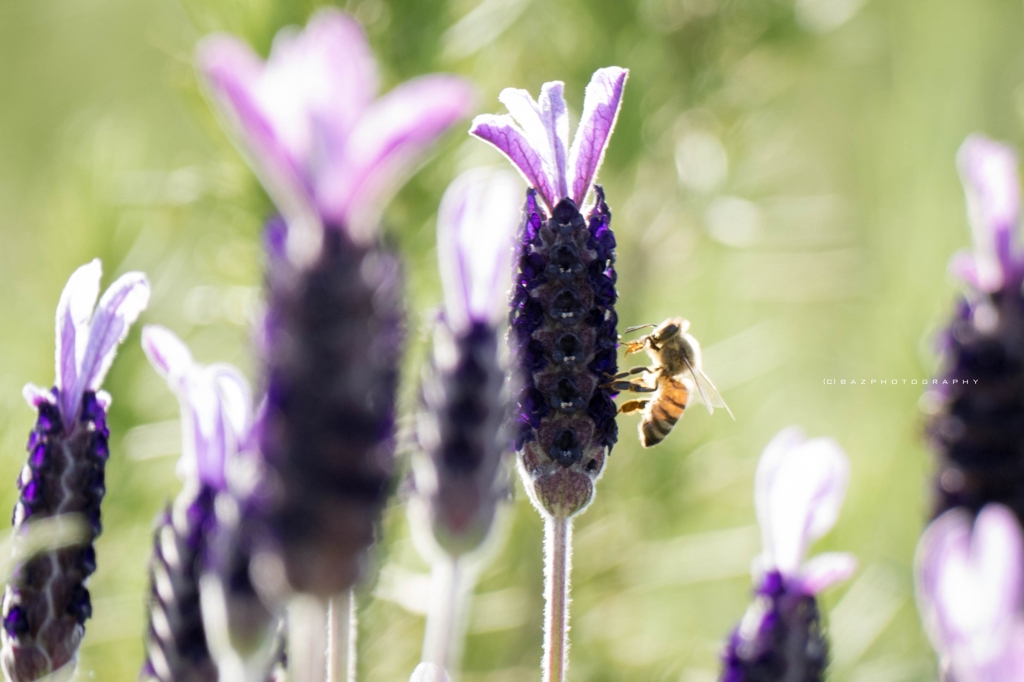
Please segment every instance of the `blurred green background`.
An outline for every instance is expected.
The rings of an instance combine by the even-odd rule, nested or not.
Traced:
[[[602,174],[619,242],[620,320],[627,326],[683,314],[706,349],[706,367],[738,418],[693,409],[661,447],[643,452],[635,439],[635,418],[621,418],[621,435],[592,506],[576,523],[570,678],[591,681],[635,680],[713,682],[722,640],[749,602],[749,562],[760,549],[751,496],[756,460],[769,437],[790,423],[839,440],[854,465],[848,499],[836,529],[815,548],[853,550],[862,562],[857,578],[823,596],[834,645],[830,680],[865,682],[935,680],[934,660],[915,613],[910,569],[915,542],[926,517],[929,461],[923,446],[919,380],[936,370],[930,339],[951,308],[956,288],[945,275],[948,256],[969,241],[953,154],[972,130],[1021,143],[1024,102],[1024,8],[1018,0],[565,0],[358,0],[345,5],[366,24],[388,86],[419,73],[441,70],[463,73],[480,85],[481,111],[500,112],[499,89],[563,79],[576,116],[590,72],[611,63],[631,68],[623,109]],[[270,205],[203,102],[190,61],[194,42],[212,30],[239,32],[265,54],[278,27],[303,23],[318,3],[291,0],[6,0],[0,3],[0,187],[0,440],[0,508],[10,509],[33,415],[19,396],[23,383],[53,381],[53,314],[63,283],[75,267],[98,255],[106,266],[105,284],[127,269],[145,270],[155,292],[143,322],[164,324],[187,339],[200,361],[232,361],[253,375],[248,330],[260,293],[259,231]],[[173,472],[179,443],[176,402],[141,354],[135,329],[110,374],[112,446],[92,619],[81,653],[80,679],[133,680],[141,660],[146,567],[153,514],[180,488]],[[466,648],[463,682],[537,680],[541,641],[541,522],[519,488],[495,556],[480,577]],[[390,507],[377,575],[361,594],[360,679],[389,682],[407,679],[420,654],[425,564],[412,547],[402,506]],[[392,204],[387,222],[409,260],[412,324],[407,377],[415,378],[430,309],[440,301],[433,246],[435,204],[456,171],[501,161],[495,151],[455,132]],[[830,379],[899,380],[898,384],[826,385]]]

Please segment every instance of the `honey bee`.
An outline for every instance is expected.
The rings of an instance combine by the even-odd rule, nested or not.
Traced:
[[[649,327],[655,327],[654,331],[634,341],[626,342],[626,355],[646,350],[652,361],[652,365],[636,367],[616,375],[608,386],[614,390],[653,394],[649,398],[630,400],[620,405],[619,412],[625,414],[643,411],[639,427],[640,441],[643,447],[648,448],[658,444],[667,436],[689,404],[694,387],[700,400],[712,414],[715,407],[724,408],[734,420],[735,418],[712,382],[703,371],[700,346],[696,339],[688,333],[690,322],[678,316],[665,320],[661,325],[647,324],[625,329],[625,334]],[[640,378],[630,379],[639,374]]]

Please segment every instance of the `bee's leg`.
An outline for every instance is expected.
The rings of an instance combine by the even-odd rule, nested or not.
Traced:
[[[631,400],[622,404],[618,410],[620,414],[629,414],[641,411],[646,408],[646,407],[649,402],[648,400]]]
[[[627,391],[637,393],[652,393],[656,391],[656,388],[648,386],[636,381],[614,381],[603,386],[614,391]]]
[[[638,340],[625,343],[625,354],[633,354],[642,351],[647,342],[649,337],[645,336]]]
[[[638,366],[617,374],[611,377],[613,379],[620,379],[637,374],[645,372],[650,371],[650,368],[643,366]]]

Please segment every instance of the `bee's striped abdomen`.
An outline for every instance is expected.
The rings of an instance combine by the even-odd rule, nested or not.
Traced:
[[[643,447],[648,448],[658,444],[669,434],[676,423],[682,416],[689,402],[689,392],[685,385],[670,377],[662,376],[658,381],[658,390],[647,405],[640,423],[640,439]]]

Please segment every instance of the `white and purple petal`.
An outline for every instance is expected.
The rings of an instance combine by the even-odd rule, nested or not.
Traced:
[[[513,121],[512,116],[485,114],[475,117],[470,129],[470,134],[490,143],[509,159],[513,165],[520,171],[529,186],[535,189],[550,211],[557,204],[560,198],[556,196],[553,186],[547,174],[543,158]]]
[[[607,67],[596,71],[586,89],[582,116],[569,154],[568,173],[571,186],[571,197],[577,206],[581,205],[596,177],[617,119],[621,104],[623,91],[629,70],[618,67]]]
[[[139,272],[129,272],[118,279],[106,290],[98,303],[90,324],[88,342],[82,359],[76,384],[76,394],[79,398],[84,391],[98,391],[112,363],[118,347],[128,334],[131,326],[149,303],[150,289],[146,276]]]
[[[758,468],[755,485],[756,506],[765,543],[766,563],[788,577],[796,576],[809,544],[831,529],[838,517],[849,475],[849,464],[843,451],[833,439],[819,438],[801,442],[801,433],[787,428],[770,443]]]
[[[542,87],[539,102],[539,107],[551,150],[551,163],[554,188],[557,196],[562,197],[569,196],[567,176],[569,143],[568,132],[569,125],[567,108],[564,98],[564,83],[557,81],[545,83]]]
[[[264,68],[262,61],[243,41],[228,35],[212,35],[202,39],[197,51],[197,66],[217,107],[225,116],[228,130],[234,133],[240,149],[277,206],[286,216],[303,215],[311,203],[309,178],[305,174],[305,159],[296,157],[261,104],[258,91]]]
[[[414,79],[400,85],[372,104],[360,119],[343,147],[329,154],[324,170],[317,178],[316,191],[317,206],[325,222],[346,226],[357,241],[372,236],[381,210],[404,179],[422,160],[428,148],[456,122],[469,114],[475,98],[474,88],[462,78],[445,75],[429,75]]]
[[[797,591],[813,596],[835,584],[849,579],[856,572],[858,563],[856,559],[852,554],[841,552],[827,552],[815,556],[807,561],[799,568],[792,585]]]
[[[1024,576],[1024,543],[1019,526],[1012,512],[999,505],[989,505],[980,512],[972,525],[971,515],[962,509],[951,510],[932,522],[920,539],[915,560],[916,584],[919,610],[926,629],[937,651],[949,658],[956,669],[963,670],[974,668],[987,669],[1005,659],[1016,646],[1013,634],[1021,626],[1021,581]]]
[[[279,32],[256,89],[256,99],[279,137],[308,179],[315,176],[324,160],[345,144],[350,133],[377,93],[378,79],[376,64],[361,26],[348,15],[333,9],[323,9],[314,14],[303,31],[285,30]]]
[[[1024,275],[1024,259],[1014,249],[1013,232],[1019,222],[1020,206],[1020,194],[1017,154],[1012,148],[975,133],[966,139],[957,154],[957,163],[966,194],[968,213],[974,239],[974,284],[984,291],[993,292],[1006,285],[1019,285]]]
[[[65,424],[72,425],[77,414],[77,400],[74,393],[78,378],[78,373],[89,337],[89,322],[99,294],[102,265],[98,258],[78,268],[71,276],[62,292],[56,315],[56,355],[55,384],[61,392],[59,407]]]
[[[512,172],[482,168],[464,172],[452,182],[442,199],[438,214],[438,255],[448,324],[457,332],[464,331],[474,322],[494,324],[503,316],[504,302],[510,281],[513,233],[518,222],[518,210],[522,195],[522,186]]]

